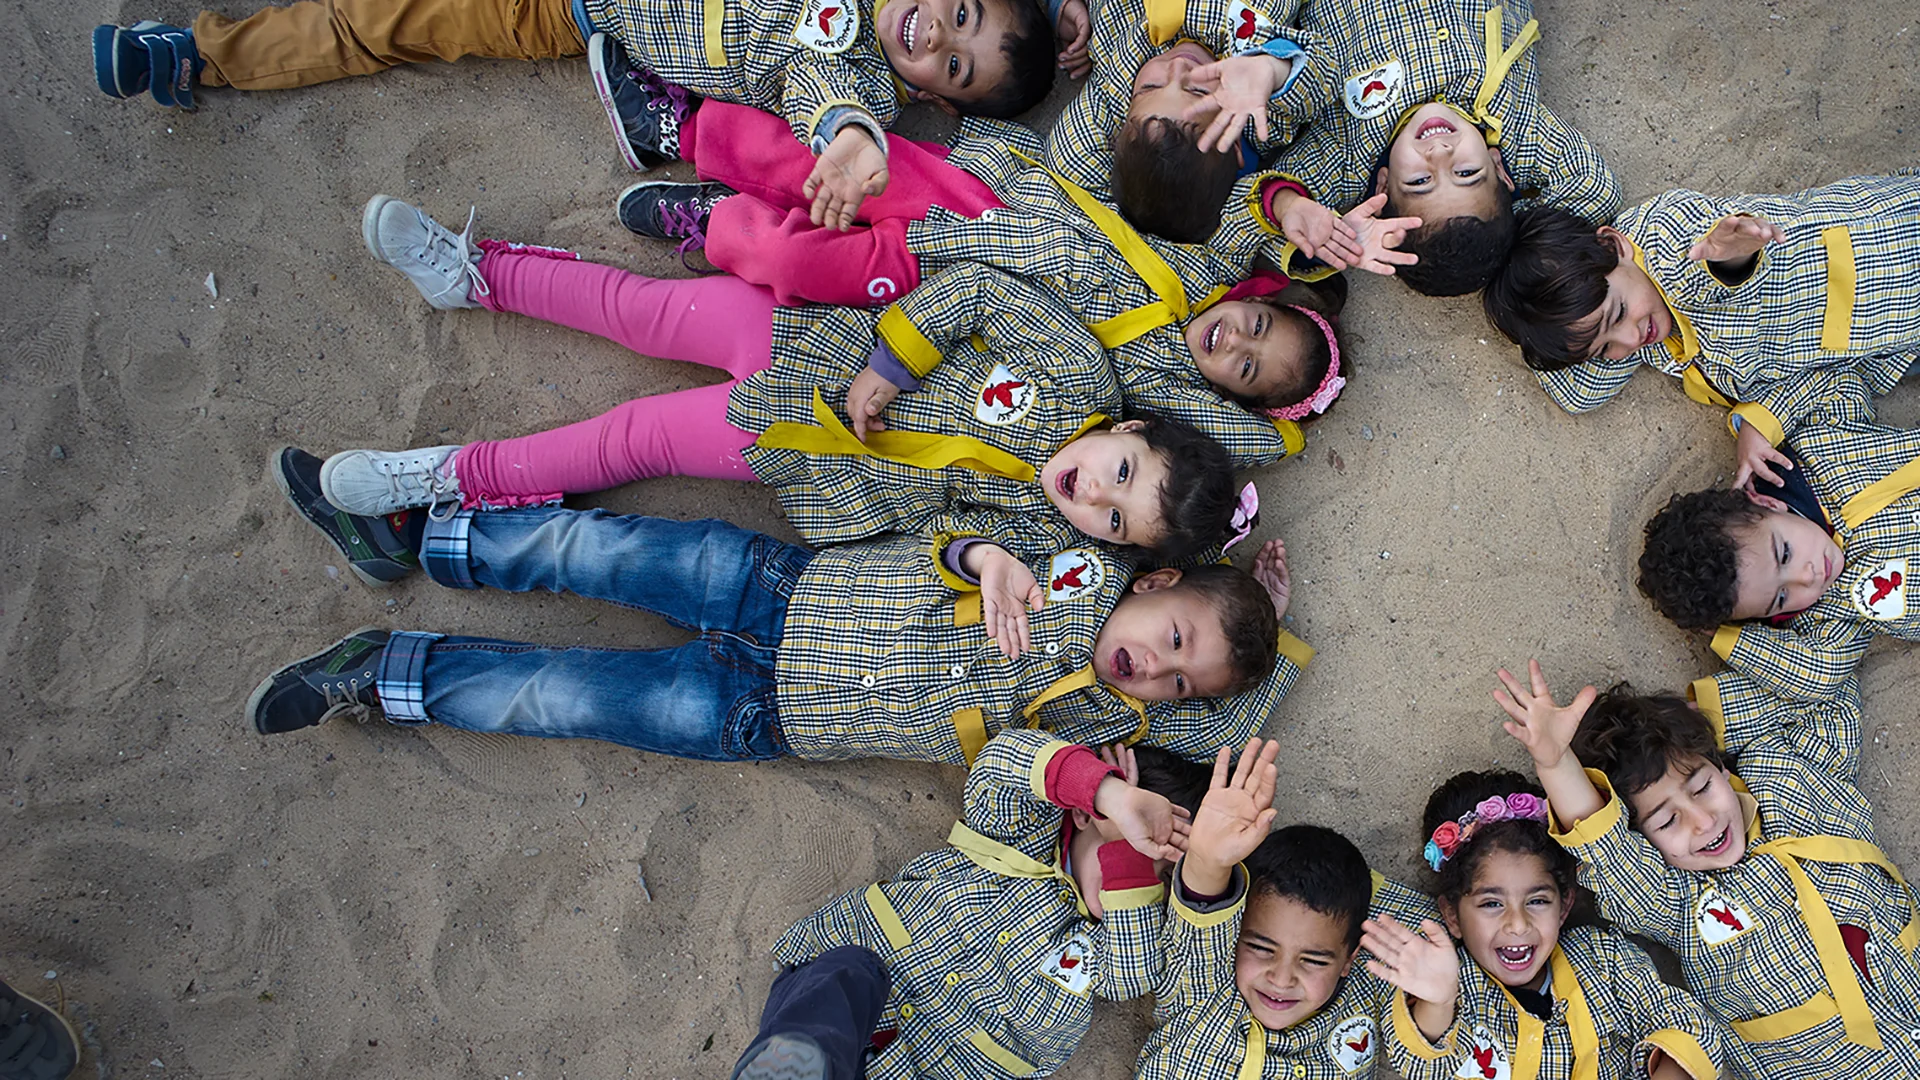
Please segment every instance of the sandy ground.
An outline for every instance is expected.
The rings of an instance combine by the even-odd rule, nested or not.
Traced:
[[[588,91],[586,62],[460,63],[274,95],[210,92],[197,116],[103,99],[91,84],[85,35],[96,22],[189,16],[184,5],[6,3],[21,60],[0,74],[0,383],[4,388],[0,761],[0,972],[70,1005],[100,1077],[722,1077],[750,1032],[772,970],[764,950],[789,921],[940,842],[957,806],[958,770],[881,762],[718,766],[670,761],[593,743],[545,743],[342,723],[269,742],[241,725],[240,706],[258,677],[361,624],[440,629],[557,643],[662,644],[674,636],[658,619],[579,600],[448,591],[421,580],[370,592],[284,503],[264,468],[274,446],[422,445],[514,434],[586,417],[628,397],[698,384],[707,374],[517,317],[435,312],[360,247],[358,208],[376,190],[415,198],[448,222],[477,202],[486,234],[566,246],[643,271],[680,273],[669,253],[631,242],[611,221],[610,200],[627,183]],[[1619,678],[1670,688],[1712,667],[1704,641],[1666,625],[1627,584],[1641,521],[1672,491],[1710,484],[1731,471],[1718,416],[1649,374],[1598,416],[1567,418],[1553,408],[1468,302],[1425,301],[1381,280],[1358,281],[1350,312],[1361,376],[1299,460],[1268,471],[1262,535],[1284,535],[1296,562],[1295,629],[1322,651],[1267,730],[1283,740],[1281,818],[1341,826],[1389,873],[1413,870],[1417,813],[1431,787],[1455,769],[1525,762],[1495,726],[1491,671],[1539,655],[1560,685]],[[1865,0],[1540,1],[1547,100],[1605,150],[1632,200],[1678,184],[1709,190],[1784,190],[1920,162],[1920,8]],[[1863,775],[1894,858],[1920,868],[1920,819],[1905,786],[1920,737],[1913,687],[1920,652],[1881,646],[1864,669],[1872,720]],[[624,511],[726,518],[790,536],[764,490],[674,480],[637,485],[592,500]],[[1140,1009],[1106,1013],[1064,1077],[1122,1077],[1145,1030]],[[1920,418],[1920,393],[1905,387],[1886,406],[1901,423]]]

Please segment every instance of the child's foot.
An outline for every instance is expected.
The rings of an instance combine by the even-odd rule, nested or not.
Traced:
[[[77,1069],[80,1053],[77,1037],[70,1023],[54,1009],[0,981],[0,1079],[14,1080],[67,1080]]]
[[[246,713],[256,730],[263,735],[278,734],[318,725],[343,712],[352,712],[363,719],[380,705],[374,682],[390,635],[389,631],[366,626],[319,652],[289,664],[260,682],[245,705]]]
[[[737,1065],[730,1080],[825,1080],[828,1075],[825,1055],[813,1040],[804,1036],[776,1035],[771,1037],[754,1052]]]
[[[104,93],[116,98],[128,98],[149,90],[160,105],[190,110],[194,108],[193,87],[203,67],[192,31],[147,19],[128,28],[107,24],[96,27],[93,37],[93,54],[97,85]]]
[[[490,295],[490,289],[476,266],[482,255],[473,249],[470,240],[475,211],[471,210],[465,231],[456,235],[417,207],[391,196],[377,195],[369,200],[363,213],[363,239],[372,256],[406,274],[430,305],[440,309],[469,309],[483,306],[472,297]]]
[[[461,508],[461,492],[455,469],[457,444],[395,452],[360,449],[333,454],[319,470],[319,486],[327,501],[351,514],[385,515],[415,507],[426,507],[434,520],[446,520]]]
[[[681,241],[676,249],[684,257],[688,252],[703,250],[706,242],[706,231],[713,207],[721,200],[735,194],[733,190],[718,182],[682,183],[667,180],[635,183],[620,194],[615,211],[619,222],[631,232],[649,238]]]
[[[699,96],[677,85],[667,83],[652,71],[631,62],[619,41],[607,33],[595,33],[588,43],[588,53],[595,91],[604,106],[623,158],[634,171],[642,171],[680,160],[680,127],[699,105]]]
[[[351,571],[369,587],[382,587],[407,575],[419,566],[418,556],[403,534],[408,525],[403,514],[384,516],[356,515],[342,511],[325,498],[322,489],[322,463],[318,458],[295,447],[284,447],[274,455],[274,474],[279,486],[300,515],[321,531],[348,560]]]

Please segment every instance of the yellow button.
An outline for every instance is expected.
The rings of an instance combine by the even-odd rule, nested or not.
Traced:
[[[960,980],[958,975],[954,973],[950,973],[946,976],[945,983],[950,988],[955,987]]]
[[[999,944],[1004,945],[1008,944],[1012,940],[1012,936],[1010,932],[1002,931],[997,937]]]
[[[914,1006],[910,1003],[904,1003],[900,1006],[899,1015],[902,1020],[909,1019],[914,1015]]]
[[[1446,41],[1449,37],[1449,29],[1446,27],[1439,27],[1435,35],[1437,41]]]
[[[1296,1063],[1293,1068],[1293,1075],[1297,1078],[1305,1077],[1307,1071],[1304,1065]]]

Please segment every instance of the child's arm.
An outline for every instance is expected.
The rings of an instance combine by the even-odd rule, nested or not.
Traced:
[[[1141,853],[1157,858],[1178,858],[1188,829],[1184,811],[1157,794],[1127,784],[1119,769],[1100,759],[1090,748],[1065,743],[1035,729],[1008,729],[988,740],[974,761],[965,792],[965,822],[972,830],[1045,863],[1052,859],[1059,840],[1062,809],[1078,809],[1111,822],[1118,834]]]
[[[1722,217],[1688,250],[1688,258],[1706,264],[1708,271],[1725,286],[1736,287],[1750,279],[1758,265],[1760,252],[1767,244],[1785,242],[1785,232],[1777,225],[1757,216],[1734,213]]]
[[[1616,933],[1602,930],[1591,935],[1594,948],[1611,954],[1601,959],[1606,988],[1622,1006],[1629,1028],[1621,1033],[1636,1040],[1635,1061],[1652,1080],[1717,1080],[1726,1054],[1727,1033],[1718,1019],[1687,991],[1668,985],[1659,976],[1650,958],[1639,946]]]
[[[1437,1077],[1451,1073],[1461,970],[1457,951],[1445,927],[1435,920],[1424,920],[1417,932],[1402,925],[1389,914],[1364,922],[1361,946],[1373,955],[1364,962],[1370,973],[1398,988],[1407,1000],[1409,1017],[1417,1031],[1401,1031],[1397,1005],[1390,1046],[1397,1042],[1413,1060],[1400,1060],[1401,1055],[1389,1051],[1396,1069],[1404,1075],[1429,1071],[1418,1066],[1438,1066]]]
[[[1556,371],[1536,371],[1535,376],[1539,384],[1553,402],[1568,413],[1576,415],[1594,410],[1610,401],[1622,391],[1641,366],[1638,360],[1628,357],[1619,360],[1597,359],[1581,362]]]
[[[819,154],[813,169],[803,185],[802,196],[810,201],[810,217],[814,225],[845,231],[853,224],[860,205],[867,196],[883,194],[888,184],[887,156],[883,143],[861,125],[849,123],[841,127]]]
[[[1800,756],[1822,770],[1851,784],[1857,779],[1864,719],[1857,676],[1846,680],[1833,698],[1799,704],[1778,699],[1738,672],[1723,671],[1713,676],[1698,679],[1688,687],[1689,697],[1713,727],[1723,748],[1735,755],[1759,739],[1781,734]]]
[[[1155,331],[1121,347],[1112,354],[1127,407],[1191,424],[1223,444],[1238,468],[1255,468],[1274,464],[1305,449],[1305,435],[1297,422],[1272,418],[1228,399],[1198,375],[1177,325]],[[1154,361],[1129,362],[1129,351],[1175,349],[1178,363],[1188,366],[1192,375],[1175,375]]]
[[[1215,116],[1195,142],[1203,152],[1210,150],[1221,153],[1233,152],[1248,122],[1253,122],[1256,142],[1265,143],[1269,138],[1269,101],[1290,83],[1300,67],[1300,51],[1296,46],[1290,56],[1256,50],[1232,56],[1195,70],[1190,78],[1195,87],[1209,90],[1208,96],[1189,105],[1182,118],[1194,122],[1211,109]]]
[[[1828,425],[1848,422],[1873,423],[1875,414],[1873,396],[1860,374],[1849,368],[1814,368],[1746,389],[1743,400],[1732,408],[1727,418],[1730,432],[1735,436],[1736,487],[1745,486],[1754,474],[1775,484],[1782,483],[1775,468],[1791,467],[1789,460],[1777,448],[1810,425]]]
[[[1047,596],[1027,566],[997,543],[983,541],[965,546],[958,560],[964,573],[979,581],[982,599],[984,623],[989,637],[1009,659],[1016,659],[1031,646],[1028,612],[1042,610]]]
[[[811,203],[813,224],[845,229],[865,196],[884,192],[886,185],[886,130],[898,117],[897,95],[890,75],[867,71],[841,57],[824,55],[805,57],[795,55],[784,72],[780,113],[788,120],[796,137],[820,157],[799,194]]]
[[[1621,190],[1618,182],[1597,149],[1585,135],[1566,124],[1544,105],[1536,104],[1534,110],[1537,143],[1536,156],[1542,174],[1534,184],[1516,172],[1515,179],[1522,187],[1536,187],[1540,202],[1565,209],[1591,222],[1612,222],[1621,209]],[[1510,141],[1520,133],[1514,132],[1507,135]]]
[[[1187,895],[1218,896],[1228,893],[1234,868],[1252,853],[1269,832],[1277,811],[1272,804],[1277,772],[1274,763],[1279,750],[1279,741],[1256,738],[1249,739],[1230,773],[1231,746],[1221,746],[1215,757],[1210,788],[1192,822],[1184,856],[1177,871],[1177,880]]]
[[[1393,276],[1395,266],[1411,265],[1419,261],[1416,254],[1397,250],[1407,233],[1421,225],[1423,219],[1413,216],[1382,219],[1376,216],[1385,205],[1386,194],[1378,194],[1364,201],[1342,216],[1342,220],[1351,229],[1360,253],[1351,264],[1358,269],[1385,276]]]
[[[1569,747],[1580,722],[1599,694],[1592,685],[1584,687],[1566,707],[1555,704],[1538,661],[1529,660],[1530,692],[1503,668],[1497,674],[1505,689],[1493,692],[1495,700],[1512,719],[1502,723],[1505,730],[1528,749],[1554,815],[1565,825],[1576,825],[1600,811],[1606,803]]]
[[[1759,623],[1725,624],[1713,635],[1710,648],[1733,668],[1743,673],[1776,696],[1798,702],[1829,700],[1839,695],[1843,685],[1857,668],[1872,639],[1871,624],[1849,618],[1796,619],[1789,627],[1774,627]]]
[[[1053,19],[1057,39],[1061,47],[1057,60],[1060,69],[1074,79],[1084,78],[1092,69],[1092,61],[1089,54],[1089,45],[1092,29],[1092,19],[1085,0],[1064,0],[1058,3]]]

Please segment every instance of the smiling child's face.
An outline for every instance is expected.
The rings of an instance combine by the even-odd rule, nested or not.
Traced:
[[[1170,472],[1166,460],[1138,433],[1145,425],[1138,421],[1126,421],[1103,430],[1091,431],[1071,441],[1044,464],[1038,478],[1049,501],[1080,531],[1093,538],[1124,545],[1152,546],[1165,535],[1160,493]]]
[[[1815,604],[1844,570],[1844,554],[1831,537],[1816,523],[1793,512],[1776,497],[1754,495],[1753,500],[1768,510],[1758,523],[1729,530],[1737,546],[1736,598],[1731,617],[1737,621],[1800,611]]]
[[[1318,330],[1309,322],[1257,301],[1239,300],[1219,302],[1188,322],[1182,334],[1195,365],[1211,385],[1227,393],[1256,400],[1268,400],[1283,388],[1299,385],[1303,362],[1314,346]]]
[[[1262,890],[1249,897],[1242,918],[1234,965],[1234,982],[1256,1021],[1269,1030],[1285,1030],[1313,1016],[1333,998],[1352,961],[1346,918],[1319,913],[1297,899]]]
[[[1697,759],[1682,766],[1669,762],[1665,775],[1646,788],[1626,798],[1634,813],[1636,827],[1672,867],[1688,871],[1709,872],[1730,868],[1746,854],[1745,816],[1727,770]]]
[[[1139,699],[1150,701],[1222,696],[1238,682],[1220,613],[1208,598],[1194,590],[1176,588],[1182,572],[1167,567],[1135,580],[1097,635],[1094,645],[1094,666],[1100,681]]]
[[[1632,246],[1625,236],[1609,226],[1598,230],[1603,241],[1615,248],[1620,261],[1606,277],[1607,293],[1599,308],[1570,325],[1569,330],[1576,338],[1592,335],[1592,344],[1587,351],[1592,358],[1623,360],[1643,348],[1666,339],[1674,333],[1674,321],[1671,311],[1653,281],[1633,260]]]
[[[1441,904],[1449,931],[1462,942],[1479,966],[1503,985],[1537,991],[1545,979],[1560,930],[1572,908],[1538,854],[1493,850],[1480,859],[1470,886],[1455,905]]]
[[[1005,0],[893,0],[881,7],[874,21],[880,47],[897,75],[916,89],[917,100],[936,100],[951,112],[953,103],[969,104],[979,102],[1010,77],[1009,60],[1001,44],[1011,25]]]
[[[1195,83],[1193,75],[1196,70],[1216,62],[1216,58],[1203,47],[1193,41],[1183,41],[1172,48],[1149,59],[1137,69],[1132,85],[1128,119],[1135,120],[1157,116],[1182,122],[1186,109],[1209,98],[1210,90]],[[1218,110],[1218,105],[1211,105],[1193,118],[1203,128],[1211,122]]]
[[[1498,152],[1489,147],[1481,130],[1452,108],[1439,102],[1420,106],[1402,127],[1389,148],[1386,166],[1376,175],[1376,188],[1387,193],[1398,214],[1419,216],[1429,224],[1460,216],[1489,219],[1498,207],[1497,186],[1512,186],[1501,164]]]

